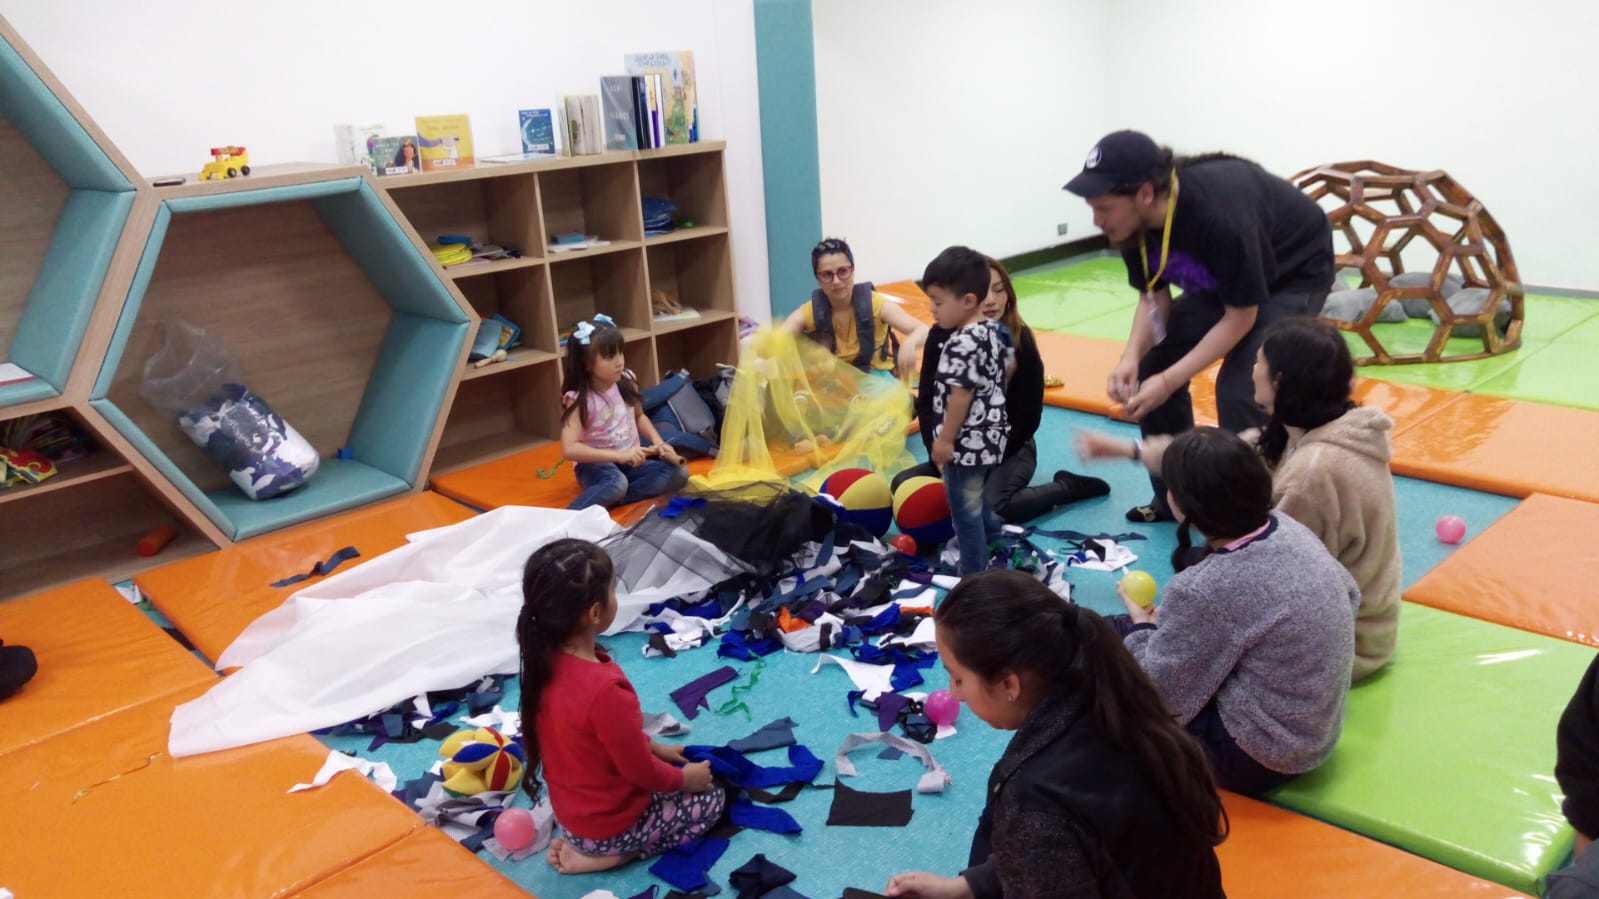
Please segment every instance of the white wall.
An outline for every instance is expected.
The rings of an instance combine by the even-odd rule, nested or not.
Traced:
[[[856,252],[861,277],[883,281],[920,276],[926,263],[949,243],[965,243],[998,257],[1094,234],[1086,205],[1060,190],[1105,128],[1109,111],[1105,80],[1108,0],[1004,0],[984,5],[965,0],[813,0],[823,225],[828,234],[848,238]],[[1056,237],[1057,223],[1071,225],[1067,238]]]
[[[0,0],[0,11],[138,170],[147,175],[197,171],[212,146],[233,143],[249,146],[252,162],[335,161],[332,124],[381,120],[397,131],[409,130],[416,114],[468,113],[478,156],[519,151],[515,113],[522,107],[553,107],[560,93],[597,92],[600,75],[621,73],[626,52],[690,48],[695,54],[703,137],[728,140],[727,171],[739,307],[750,317],[769,317],[752,0],[697,0],[667,4],[650,0],[527,0],[482,4],[446,4],[424,1],[287,0],[237,3],[170,0],[118,3],[107,0]]]
[[[1249,156],[1284,176],[1318,163],[1371,158],[1412,169],[1445,169],[1477,197],[1505,228],[1525,283],[1599,290],[1599,232],[1591,218],[1599,198],[1593,160],[1599,141],[1599,116],[1594,115],[1594,90],[1599,81],[1599,56],[1592,42],[1599,33],[1599,6],[1583,0],[1507,3],[1502,0],[1351,0],[1337,5],[1227,0],[1199,4],[1165,0],[1108,0],[1111,33],[1145,64],[1127,67],[1112,84],[1114,127],[1141,127],[1180,151],[1225,149]]]

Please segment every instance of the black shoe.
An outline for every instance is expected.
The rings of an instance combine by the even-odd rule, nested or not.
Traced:
[[[1054,473],[1053,480],[1064,486],[1067,494],[1066,503],[1109,495],[1110,490],[1108,483],[1102,479],[1074,474],[1069,471],[1061,470]]]
[[[1135,523],[1142,523],[1173,522],[1175,518],[1167,507],[1152,504],[1136,506],[1126,512],[1126,520]]]

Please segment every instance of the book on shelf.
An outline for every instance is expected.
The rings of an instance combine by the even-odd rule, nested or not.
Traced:
[[[627,54],[624,58],[624,67],[630,75],[660,75],[660,82],[657,86],[661,129],[664,134],[663,144],[678,144],[696,142],[699,138],[699,123],[697,115],[697,91],[692,50]]]
[[[595,155],[605,152],[604,126],[601,115],[599,96],[595,94],[565,95],[562,100],[565,111],[568,134],[568,146],[571,155]]]
[[[415,120],[418,141],[421,151],[423,171],[446,171],[463,167],[470,167],[474,164],[472,134],[468,115],[417,116]]]
[[[333,125],[337,158],[341,164],[358,165],[370,168],[373,164],[372,147],[375,140],[383,135],[385,131],[384,123],[342,123]]]
[[[600,80],[603,117],[604,142],[606,150],[637,150],[641,147],[636,106],[636,94],[633,75],[603,76]]]
[[[421,161],[416,135],[380,136],[372,143],[372,171],[379,176],[417,173],[421,171]]]
[[[546,107],[538,109],[524,109],[519,111],[519,132],[523,155],[532,158],[555,156],[557,152],[552,111]]]

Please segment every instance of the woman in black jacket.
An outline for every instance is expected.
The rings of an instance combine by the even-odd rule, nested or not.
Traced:
[[[1010,429],[1002,463],[992,468],[985,483],[988,501],[997,514],[1008,523],[1024,523],[1077,500],[1107,495],[1110,489],[1104,480],[1058,470],[1051,480],[1029,487],[1037,465],[1037,449],[1033,437],[1041,421],[1045,369],[1032,331],[1020,317],[1013,286],[1007,271],[997,259],[986,257],[991,271],[990,291],[979,309],[986,317],[1000,321],[1011,336],[1016,359],[1006,387],[1006,408]],[[934,325],[921,327],[907,337],[902,355],[913,353],[918,342],[923,347],[916,407],[922,438],[930,452],[938,417],[933,412],[934,381],[942,348],[951,331]],[[939,477],[939,470],[929,461],[900,472],[892,481],[895,489],[908,478],[920,475]]]
[[[1225,814],[1202,748],[1170,717],[1159,696],[1110,625],[1094,612],[1064,601],[1029,575],[1011,570],[991,570],[962,579],[939,608],[936,639],[941,660],[950,675],[950,692],[988,725],[1017,732],[991,773],[987,803],[974,834],[969,866],[956,878],[918,872],[895,874],[885,890],[888,896],[915,899],[1040,899],[1044,897],[1115,897],[1119,899],[1213,899],[1224,896],[1214,847],[1226,837]]]

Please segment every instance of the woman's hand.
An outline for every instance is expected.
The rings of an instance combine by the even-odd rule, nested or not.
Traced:
[[[1125,358],[1120,359],[1107,378],[1107,394],[1110,399],[1119,403],[1127,403],[1138,390],[1138,360]]]
[[[1079,430],[1074,433],[1073,446],[1079,460],[1086,462],[1110,458],[1121,458],[1130,459],[1134,457],[1134,442],[1117,438],[1097,431]]]
[[[1176,390],[1175,382],[1168,372],[1162,371],[1137,385],[1136,393],[1123,404],[1123,416],[1135,421],[1139,420],[1163,404]]]
[[[1129,616],[1136,625],[1146,623],[1159,625],[1159,607],[1155,605],[1143,606],[1132,600],[1127,594],[1124,586],[1118,581],[1116,587],[1117,592]]]
[[[708,791],[713,785],[711,768],[709,761],[687,763],[683,768],[684,782],[683,791],[696,793]]]
[[[667,744],[652,740],[650,746],[652,754],[660,760],[676,765],[686,765],[690,763],[684,753],[684,746],[676,744]]]
[[[891,877],[884,892],[889,897],[909,899],[973,899],[973,894],[964,877],[943,877],[925,872],[916,871],[897,874]]]

